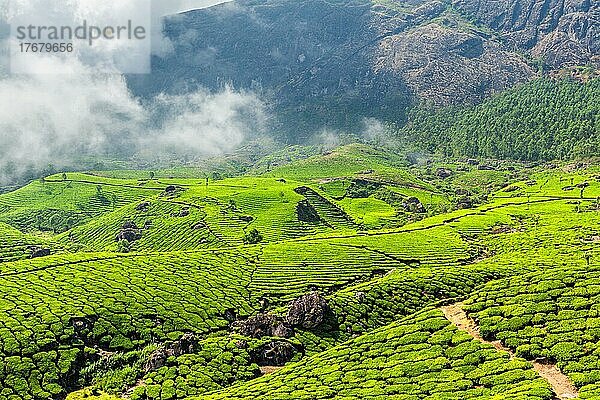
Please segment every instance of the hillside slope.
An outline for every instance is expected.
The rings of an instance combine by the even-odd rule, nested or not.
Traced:
[[[589,0],[558,0],[538,1],[524,0],[494,1],[454,0],[453,4],[459,9],[472,16],[480,23],[500,33],[510,43],[526,51],[530,52],[532,56],[542,58],[550,68],[559,68],[567,66],[593,64],[600,67],[600,5],[597,1]]]
[[[102,392],[133,400],[182,400],[192,398],[383,398],[388,395],[408,399],[553,399],[558,389],[539,367],[559,372],[571,389],[590,399],[600,393],[595,354],[598,262],[600,258],[598,215],[600,190],[599,167],[591,163],[531,168],[500,162],[482,168],[455,160],[435,161],[408,169],[401,157],[358,144],[262,170],[264,163],[251,175],[215,181],[198,178],[129,179],[132,175],[149,178],[149,173],[114,171],[111,179],[88,174],[59,174],[0,198],[23,214],[71,210],[70,203],[85,205],[86,218],[64,233],[32,229],[30,236],[2,224],[7,240],[0,240],[0,254],[10,254],[14,247],[39,242],[57,251],[34,259],[0,262],[0,393],[10,399],[95,398]],[[424,198],[450,194],[446,190],[476,191],[487,177],[490,186],[484,190],[485,204],[464,203],[447,213],[439,210],[398,226],[357,228],[356,200],[375,208],[382,192],[422,189]],[[311,204],[324,221],[319,228],[299,236],[288,235],[285,224],[298,224],[297,204]],[[264,233],[262,242],[243,244],[228,222],[237,215],[254,217],[246,221]],[[135,230],[125,222],[153,220],[126,249],[117,246],[114,229]],[[207,232],[188,230],[198,218],[231,240],[198,242]],[[479,332],[465,331],[443,311],[461,304],[464,318],[471,318]],[[115,201],[103,208],[96,206],[99,193],[114,193]],[[35,197],[30,209],[16,200],[27,194]]]
[[[129,76],[129,84],[135,94],[146,97],[163,92],[180,93],[200,87],[219,90],[228,85],[238,89],[252,91],[273,107],[275,114],[274,128],[298,142],[325,126],[359,130],[364,117],[374,117],[386,120],[402,121],[406,109],[416,102],[425,101],[440,105],[478,102],[492,94],[534,78],[541,60],[551,69],[598,62],[598,7],[595,1],[571,1],[562,6],[560,1],[517,0],[509,2],[478,2],[470,0],[380,0],[303,0],[238,0],[205,9],[191,11],[165,19],[165,32],[175,47],[173,53],[163,58],[155,57],[151,76]]]
[[[408,147],[422,151],[437,152],[447,155],[458,156],[518,159],[530,161],[595,157],[600,144],[600,79],[596,78],[583,82],[569,79],[539,79],[506,91],[473,107],[462,106],[436,110],[421,108],[412,111],[407,125],[397,130],[396,139]]]

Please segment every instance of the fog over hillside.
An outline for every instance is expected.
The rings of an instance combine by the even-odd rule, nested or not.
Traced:
[[[126,159],[134,155],[158,159],[159,155],[211,156],[232,150],[251,136],[261,134],[267,116],[261,100],[251,91],[225,87],[218,91],[210,92],[201,87],[179,95],[158,93],[151,98],[140,99],[129,90],[125,78],[115,66],[113,73],[97,73],[79,58],[73,57],[62,59],[49,55],[38,60],[43,67],[61,74],[34,74],[22,75],[9,73],[9,62],[5,54],[2,60],[0,87],[0,183],[6,183],[26,170],[42,168],[50,164],[60,167],[72,167],[75,161],[85,156],[118,157]],[[170,41],[161,35],[161,19],[164,15],[214,4],[210,1],[155,1],[153,5],[153,53],[163,57],[173,51]],[[76,2],[60,10],[65,24],[79,25],[81,15],[89,15],[89,9],[98,13],[110,11],[113,6],[98,1],[93,4]],[[46,11],[39,1],[33,1],[21,2],[17,6],[42,13]],[[3,8],[5,20],[9,22],[9,10],[5,4]],[[130,10],[114,10],[132,18]],[[101,53],[115,52],[112,48],[95,50]]]
[[[181,1],[153,0],[150,14],[152,58],[149,74],[123,74],[122,65],[110,64],[117,57],[137,49],[102,41],[74,57],[39,56],[29,69],[58,72],[39,74],[10,74],[7,50],[0,55],[0,180],[3,184],[26,173],[29,178],[50,163],[60,168],[77,167],[84,158],[121,159],[199,159],[229,152],[258,137],[266,136],[284,144],[307,144],[337,134],[369,134],[369,121],[404,126],[412,109],[423,104],[439,108],[479,104],[495,94],[567,68],[598,67],[600,35],[598,2],[572,1],[562,7],[555,0],[542,7],[532,0],[521,0],[509,3],[490,2],[485,8],[470,0],[416,0],[396,2],[361,0],[241,0],[226,2],[215,0]],[[113,3],[71,0],[64,6],[51,8],[44,0],[29,0],[10,3],[2,0],[0,30],[6,50],[11,16],[19,11],[34,20],[43,21],[45,13],[54,14],[54,20],[69,25],[109,15],[139,19],[149,10],[135,6],[140,0]],[[95,72],[94,65],[102,63],[102,73]]]

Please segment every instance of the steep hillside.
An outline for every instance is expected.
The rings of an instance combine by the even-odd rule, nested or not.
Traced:
[[[532,82],[509,90],[474,107],[452,107],[440,110],[432,110],[428,107],[412,110],[408,124],[397,131],[396,139],[408,147],[416,150],[441,153],[447,155],[476,157],[508,158],[534,161],[539,160],[568,159],[597,156],[600,143],[600,79],[596,78],[585,82],[569,79],[539,79]]]
[[[501,34],[503,38],[511,44],[529,52],[534,57],[541,58],[550,68],[559,68],[567,66],[593,64],[600,67],[600,6],[596,0],[546,0],[542,1],[522,0],[496,1],[453,0],[453,5],[465,13],[474,17],[477,22]]]
[[[411,0],[373,1],[369,0],[303,1],[275,0],[239,0],[204,9],[191,11],[165,19],[165,32],[174,45],[173,53],[163,58],[154,58],[152,75],[128,77],[129,84],[135,93],[145,97],[162,92],[181,93],[202,86],[216,91],[227,85],[256,93],[275,110],[273,126],[278,133],[287,132],[289,140],[300,142],[323,127],[344,128],[356,132],[361,130],[364,117],[376,117],[384,120],[403,121],[405,112],[411,105],[422,101],[442,105],[478,102],[493,94],[534,78],[543,63],[550,70],[577,65],[598,64],[598,7],[596,2],[585,1],[525,0],[482,2],[467,0]]]
[[[269,103],[273,104],[282,125],[277,129],[294,133],[296,142],[324,126],[357,128],[364,117],[401,118],[403,111],[416,98],[432,100],[439,104],[473,101],[531,78],[535,73],[524,60],[487,32],[472,25],[460,14],[452,10],[449,3],[422,0],[406,2],[334,1],[242,0],[167,18],[165,31],[175,45],[172,56],[155,59],[151,76],[129,76],[129,83],[135,93],[145,96],[161,92],[178,92],[193,89],[195,84],[217,90],[227,84],[240,89],[254,90]]]

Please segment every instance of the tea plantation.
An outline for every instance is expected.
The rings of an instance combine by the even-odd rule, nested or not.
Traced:
[[[245,173],[220,177],[194,169],[163,172],[119,171],[56,174],[0,196],[0,399],[176,400],[181,399],[533,399],[600,398],[600,168],[594,163],[527,165],[490,160],[433,160],[425,164],[409,164],[404,158],[362,145],[349,145],[321,155],[296,149],[260,160]],[[459,322],[447,316],[445,306],[464,311]]]

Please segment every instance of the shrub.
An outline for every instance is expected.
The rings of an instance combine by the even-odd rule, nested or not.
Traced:
[[[249,244],[257,244],[263,241],[263,237],[259,232],[257,229],[253,228],[244,236],[244,243]]]

